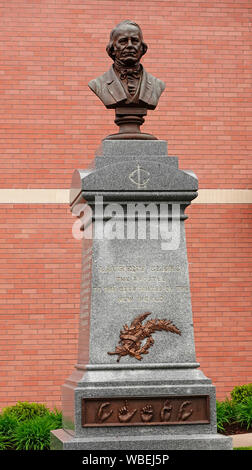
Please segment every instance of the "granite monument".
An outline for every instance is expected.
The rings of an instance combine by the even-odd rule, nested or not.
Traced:
[[[98,148],[92,168],[74,171],[70,195],[71,209],[78,219],[83,236],[83,253],[78,357],[74,372],[66,381],[62,388],[63,429],[51,432],[51,449],[110,450],[205,450],[232,449],[232,439],[217,434],[215,387],[199,368],[195,354],[194,334],[184,222],[187,218],[185,210],[197,196],[198,183],[196,175],[192,171],[179,169],[177,156],[167,156],[167,142],[153,138],[125,125],[117,135],[106,137]],[[115,62],[111,70],[88,84],[106,106],[124,110],[123,117],[138,116],[136,110],[154,109],[164,88],[163,82],[150,76],[138,62],[147,49],[140,27],[131,21],[123,21],[112,31],[107,51]],[[89,339],[89,360],[85,359],[85,345]],[[88,209],[89,217],[83,217]]]

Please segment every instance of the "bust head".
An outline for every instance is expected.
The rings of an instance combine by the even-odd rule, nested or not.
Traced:
[[[113,60],[118,62],[122,65],[126,67],[128,66],[131,67],[137,64],[140,60],[142,56],[146,53],[147,49],[147,45],[143,41],[143,37],[142,32],[140,26],[136,23],[129,20],[125,20],[120,23],[111,31],[109,44],[107,45],[106,50],[108,54]]]
[[[165,84],[160,80],[147,72],[140,63],[141,57],[147,52],[147,46],[143,39],[142,31],[139,25],[133,21],[129,20],[124,20],[114,27],[110,34],[110,39],[106,49],[108,54],[114,63],[107,72],[89,82],[89,87],[99,98],[108,109],[115,109],[116,117],[115,122],[120,128],[119,133],[107,138],[117,139],[156,139],[149,134],[142,134],[139,127],[144,121],[144,117],[147,113],[147,109],[155,109],[161,94],[165,88]]]

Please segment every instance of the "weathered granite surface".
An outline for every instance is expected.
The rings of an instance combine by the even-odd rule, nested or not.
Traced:
[[[101,438],[95,440],[86,438],[77,438],[71,439],[71,436],[65,431],[63,429],[59,430],[53,431],[51,440],[53,449],[56,450],[117,450],[168,450],[232,450],[231,439],[217,434],[211,436],[199,434],[172,436],[158,436],[158,438],[152,435],[146,436],[137,435],[132,438],[131,433],[119,439],[115,436],[114,436],[113,440],[105,435]]]
[[[83,254],[79,346],[78,359],[76,369],[63,386],[63,402],[64,430],[52,431],[52,448],[75,449],[171,449],[232,449],[232,440],[216,434],[216,408],[215,389],[210,379],[206,378],[196,362],[184,222],[186,218],[184,210],[197,195],[197,179],[193,172],[178,170],[178,158],[166,156],[166,141],[103,141],[102,147],[98,150],[94,166],[85,171],[75,170],[70,198],[72,208],[84,201],[94,208],[95,196],[102,196],[102,206],[98,219],[104,228],[108,222],[124,221],[124,238],[127,231],[126,215],[129,203],[142,203],[144,208],[152,203],[179,204],[173,238],[173,249],[164,249],[161,233],[156,239],[151,238],[151,223],[156,224],[160,221],[160,214],[146,222],[148,237],[144,239],[105,239],[83,240]],[[109,425],[97,418],[99,409],[94,410],[95,425],[85,425],[83,418],[85,411],[83,399],[104,400],[110,407],[114,406],[114,415],[119,412],[112,399],[144,398],[146,403],[157,396],[165,402],[175,398],[187,397],[186,410],[190,410],[190,397],[206,396],[209,403],[209,416],[207,420],[193,421],[193,411],[178,424],[173,424],[172,420],[156,424],[131,425],[130,421],[125,424]],[[180,334],[162,330],[152,334],[154,342],[140,361],[129,355],[122,356],[117,363],[118,355],[110,355],[119,343],[120,333],[126,323],[129,327],[133,320],[145,312],[150,312],[149,319],[168,319],[179,329]],[[85,363],[83,351],[87,333],[90,324],[90,343],[89,364]],[[111,202],[121,204],[114,216],[106,210]]]
[[[93,245],[92,298],[90,325],[90,364],[115,363],[117,357],[108,355],[107,351],[113,351],[119,339],[119,333],[125,322],[129,326],[135,317],[145,312],[152,312],[150,318],[170,319],[181,332],[181,336],[166,332],[155,333],[155,343],[148,354],[143,357],[141,363],[153,363],[196,362],[195,358],[192,317],[190,302],[190,292],[184,230],[181,223],[180,244],[179,249],[172,251],[161,251],[160,240],[94,240]],[[122,364],[133,364],[132,357],[126,356],[121,359]]]
[[[127,157],[132,157],[151,158],[156,156],[159,157],[167,157],[167,141],[161,140],[154,140],[150,141],[144,140],[125,140],[121,141],[103,140],[96,152],[96,156],[100,156],[104,159],[114,157],[123,160]]]

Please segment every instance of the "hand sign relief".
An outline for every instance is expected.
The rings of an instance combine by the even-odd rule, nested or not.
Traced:
[[[192,414],[193,413],[193,409],[192,408],[188,409],[187,407],[192,404],[191,403],[190,401],[187,401],[183,402],[179,409],[178,418],[178,420],[180,420],[184,421],[189,418]]]
[[[152,405],[145,405],[141,410],[140,414],[143,422],[150,422],[153,417],[153,409]]]
[[[129,410],[127,401],[125,401],[125,405],[122,407],[118,409],[118,417],[119,421],[123,423],[128,422],[129,422],[134,415],[137,411],[137,409],[133,409],[132,411]]]
[[[162,409],[161,408],[160,417],[162,422],[166,422],[170,420],[171,415],[172,407],[169,402],[169,400],[166,400]]]
[[[98,410],[97,417],[98,415],[98,421],[103,422],[109,418],[112,415],[113,411],[114,410],[108,410],[107,408],[110,404],[110,402],[106,402],[101,404]]]

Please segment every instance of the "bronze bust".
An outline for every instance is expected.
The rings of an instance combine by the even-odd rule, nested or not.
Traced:
[[[111,31],[109,43],[105,49],[114,62],[110,70],[99,77],[89,82],[89,87],[100,99],[107,108],[114,108],[116,111],[116,117],[115,121],[120,127],[119,133],[106,137],[114,139],[120,138],[155,139],[155,137],[148,134],[142,134],[139,127],[144,121],[143,116],[147,115],[147,109],[155,109],[161,94],[164,90],[165,84],[160,80],[145,71],[140,62],[141,57],[147,52],[147,46],[144,42],[142,32],[140,26],[134,22],[129,20],[125,20],[120,23]]]

